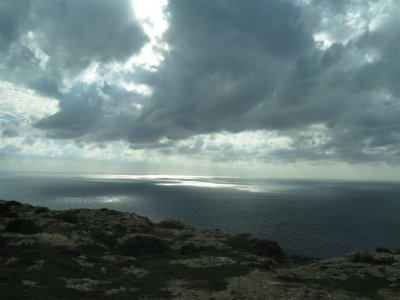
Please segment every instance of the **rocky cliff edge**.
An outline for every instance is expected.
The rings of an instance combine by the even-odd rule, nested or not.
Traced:
[[[400,255],[382,247],[374,251],[356,251],[341,257],[320,260],[289,257],[276,241],[257,239],[247,234],[235,234],[215,229],[198,230],[176,220],[167,220],[157,224],[137,214],[104,209],[75,209],[64,211],[57,211],[12,201],[0,201],[0,289],[3,299],[303,299],[400,299]]]

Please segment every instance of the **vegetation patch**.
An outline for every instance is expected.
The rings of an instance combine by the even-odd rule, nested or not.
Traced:
[[[124,255],[139,256],[144,256],[152,254],[156,254],[165,253],[170,250],[170,248],[166,241],[156,237],[152,235],[145,235],[139,234],[125,240],[119,247],[119,251]]]
[[[329,268],[340,273],[336,278],[327,278],[327,262],[319,263],[309,259],[299,260],[302,264],[316,263],[310,267],[313,273],[311,280],[304,272],[303,266],[276,263],[286,261],[286,255],[276,242],[268,240],[259,240],[247,235],[222,235],[216,231],[203,231],[160,227],[137,216],[120,218],[119,213],[106,210],[75,210],[59,212],[26,205],[10,204],[0,201],[3,214],[0,219],[0,287],[2,299],[159,299],[170,298],[179,291],[174,282],[184,282],[184,289],[193,289],[193,293],[209,293],[211,299],[214,291],[225,290],[230,277],[238,277],[246,286],[246,281],[256,278],[252,285],[256,297],[263,298],[265,280],[272,277],[278,284],[271,288],[280,289],[280,294],[289,296],[293,289],[325,294],[379,298],[383,288],[391,295],[400,292],[397,285],[399,274],[394,262],[398,262],[400,257],[385,250],[370,252],[357,252],[340,259],[331,260]],[[242,287],[232,286],[232,294],[238,299],[243,298]],[[21,216],[11,220],[3,217],[7,213],[15,213]],[[258,286],[257,277],[263,280]],[[39,228],[37,224],[47,224]],[[370,263],[365,265],[356,262]]]
[[[55,218],[63,221],[69,223],[73,224],[77,224],[79,221],[79,219],[77,215],[74,211],[63,211],[65,212],[61,212],[54,216]]]
[[[43,231],[36,224],[33,220],[29,219],[26,219],[19,218],[9,221],[6,225],[6,230],[10,232],[20,233],[27,234],[33,234]]]
[[[244,251],[261,256],[274,258],[277,262],[287,262],[287,256],[286,254],[276,241],[269,240],[263,239],[261,240],[252,238],[247,234],[240,234],[235,236],[227,238],[227,244],[233,248]]]
[[[167,219],[157,224],[158,227],[169,229],[176,229],[181,230],[187,227],[188,227],[185,223],[172,219]]]
[[[391,264],[395,262],[394,258],[393,256],[389,254],[384,252],[362,251],[356,251],[348,254],[347,256],[350,262],[356,263],[360,263],[381,264]]]
[[[50,211],[47,207],[37,207],[34,211],[35,215],[36,214],[46,213]]]
[[[252,269],[247,266],[236,264],[205,268],[192,268],[178,264],[170,264],[169,260],[164,257],[154,257],[138,262],[139,267],[149,270],[149,274],[141,280],[140,285],[142,292],[151,291],[156,286],[165,287],[166,283],[171,279],[182,279],[189,282],[193,282],[193,287],[199,287],[211,290],[224,290],[227,284],[227,279],[233,277],[245,275]]]
[[[306,280],[300,281],[306,284],[317,284],[321,289],[326,290],[343,290],[354,294],[360,297],[366,297],[374,299],[378,299],[378,290],[387,287],[387,281],[371,276],[366,276],[362,278],[358,277],[350,277],[345,280],[335,280],[331,278],[324,278],[318,279]]]

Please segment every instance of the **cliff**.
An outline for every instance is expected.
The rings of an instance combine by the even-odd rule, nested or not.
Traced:
[[[105,209],[96,210],[80,209],[56,211],[17,202],[0,200],[0,289],[2,299],[322,299],[400,299],[400,255],[383,248],[368,252],[356,251],[342,257],[320,260],[296,259],[287,255],[275,241],[257,239],[247,234],[234,234],[215,229],[199,230],[175,220],[169,220],[159,223],[155,223],[146,218],[135,214]]]

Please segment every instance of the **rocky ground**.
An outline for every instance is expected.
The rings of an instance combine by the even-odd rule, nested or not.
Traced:
[[[0,299],[400,299],[400,255],[383,248],[368,252],[354,252],[342,257],[321,260],[301,259],[287,256],[275,241],[257,239],[245,234],[238,235],[218,230],[198,230],[172,219],[157,224],[144,217],[133,214],[104,209],[97,210],[79,209],[64,211],[53,211],[43,207],[36,207],[14,201],[0,201]]]

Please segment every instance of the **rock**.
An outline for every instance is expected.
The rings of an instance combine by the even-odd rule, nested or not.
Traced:
[[[117,295],[118,294],[126,291],[127,290],[123,287],[118,287],[120,288],[116,288],[105,291],[104,294],[107,296]]]
[[[234,260],[228,257],[214,256],[202,256],[198,258],[187,259],[173,260],[169,263],[174,264],[179,264],[184,265],[191,268],[200,268],[219,267],[219,266],[236,264],[238,263]]]
[[[44,259],[40,260],[39,260],[35,262],[35,264],[29,267],[29,271],[38,271],[42,269],[44,264]]]
[[[264,257],[252,254],[246,254],[242,256],[244,256],[249,260],[242,262],[242,264],[257,268],[268,269],[278,265],[278,264],[276,261],[269,257]]]
[[[117,266],[129,266],[136,262],[136,258],[131,256],[112,255],[106,255],[101,257],[102,259],[112,263]]]
[[[7,259],[4,264],[7,265],[11,265],[17,262],[18,262],[19,258],[17,257],[11,257]]]
[[[82,268],[85,269],[94,269],[95,267],[96,266],[92,263],[87,261],[86,257],[82,255],[80,256],[76,259],[75,258],[76,263]]]
[[[210,251],[221,250],[228,250],[229,248],[226,243],[215,237],[210,236],[198,235],[194,235],[182,243],[182,247],[187,246],[186,250],[194,250],[194,252]],[[185,247],[184,250],[185,251]]]
[[[56,233],[40,233],[38,234],[37,235],[38,241],[48,244],[52,246],[60,246],[75,249],[77,245],[76,244],[75,242],[66,236],[62,234]]]
[[[139,278],[143,278],[148,272],[148,271],[142,268],[138,268],[134,266],[130,266],[128,267],[124,267],[122,270],[124,274],[129,275],[133,275],[135,277]]]
[[[60,278],[66,281],[66,288],[76,289],[77,290],[87,292],[96,291],[100,285],[109,283],[106,281],[101,281],[93,280],[89,278],[78,278],[80,279],[74,278]]]
[[[38,282],[27,280],[23,280],[22,283],[22,285],[33,287],[37,286]]]
[[[56,211],[0,200],[0,288],[2,299],[14,298],[19,299],[32,298],[40,293],[48,298],[57,299],[59,295],[80,299],[263,299],[374,299],[378,297],[385,299],[396,299],[400,286],[400,254],[392,253],[382,247],[372,251],[360,251],[346,256],[320,260],[292,256],[289,265],[285,253],[275,241],[257,239],[247,234],[237,235],[213,229],[197,230],[175,220],[168,220],[156,225],[148,219],[134,214],[107,210],[76,209],[67,211]],[[32,227],[42,232],[26,234]],[[13,215],[19,217],[14,220],[3,217]],[[100,282],[99,278],[108,278]]]

